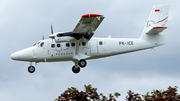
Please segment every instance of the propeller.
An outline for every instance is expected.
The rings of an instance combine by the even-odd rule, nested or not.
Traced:
[[[44,40],[44,35],[42,35],[42,40]]]
[[[51,35],[48,36],[51,38],[52,38],[52,44],[53,42],[54,37],[53,32],[53,27],[51,23]]]
[[[53,27],[51,23],[51,34],[53,34]]]

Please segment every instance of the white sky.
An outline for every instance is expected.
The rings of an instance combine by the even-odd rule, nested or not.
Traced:
[[[92,84],[93,87],[98,88],[98,92],[107,95],[110,93],[118,92],[122,95],[118,100],[124,101],[128,91],[131,90],[136,93],[144,94],[148,91],[152,91],[152,89],[162,89],[166,90],[168,86],[176,86],[180,87],[180,68],[179,64],[180,56],[179,52],[180,50],[179,42],[180,34],[179,21],[180,15],[180,1],[178,0],[122,0],[50,0],[1,0],[0,3],[0,48],[1,46],[0,54],[1,60],[0,65],[0,99],[3,101],[52,101],[62,93],[69,87],[75,87],[80,90],[84,90],[84,84]],[[103,14],[105,18],[95,33],[94,37],[107,37],[110,35],[114,38],[134,38],[139,38],[144,27],[145,23],[154,4],[170,4],[169,23],[168,44],[158,47],[153,50],[150,49],[116,56],[100,59],[87,61],[88,65],[78,74],[72,73],[71,69],[74,64],[73,62],[40,63],[34,67],[36,67],[36,72],[32,74],[28,73],[27,69],[30,63],[11,60],[10,55],[14,52],[31,46],[36,42],[41,39],[43,34],[47,38],[51,34],[50,29],[51,22],[53,24],[54,32],[72,31],[80,18],[83,14],[92,13]]]

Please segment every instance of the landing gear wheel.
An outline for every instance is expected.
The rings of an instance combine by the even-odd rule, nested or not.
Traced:
[[[79,73],[80,72],[80,68],[78,67],[77,69],[74,65],[72,68],[72,71],[75,73]]]
[[[78,65],[83,68],[84,67],[88,64],[87,63],[85,59],[81,59],[80,61],[79,59]]]
[[[33,66],[29,66],[28,69],[29,73],[34,73],[35,71],[35,67]]]

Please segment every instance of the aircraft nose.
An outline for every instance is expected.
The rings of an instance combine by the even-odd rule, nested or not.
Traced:
[[[12,54],[11,55],[11,59],[16,60],[19,58],[18,55],[18,53],[16,52]]]
[[[33,53],[33,48],[29,47],[31,48],[29,48],[22,50],[19,51],[12,54],[11,55],[11,59],[15,60],[24,61],[31,61],[33,59],[34,51]]]

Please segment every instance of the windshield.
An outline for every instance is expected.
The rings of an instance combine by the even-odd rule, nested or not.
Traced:
[[[40,45],[40,47],[43,47],[44,43],[43,41]]]
[[[35,46],[41,43],[39,42],[36,43],[32,46]]]

